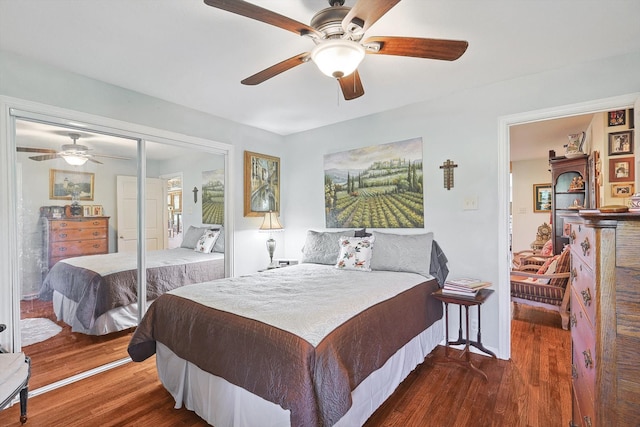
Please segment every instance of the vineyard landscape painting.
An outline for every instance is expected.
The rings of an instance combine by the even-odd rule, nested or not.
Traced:
[[[361,148],[348,151],[324,155],[325,211],[327,228],[424,228],[422,148],[422,138],[415,138],[409,140]]]
[[[224,225],[224,169],[218,169],[220,170],[206,171],[202,172],[202,224],[215,224]]]

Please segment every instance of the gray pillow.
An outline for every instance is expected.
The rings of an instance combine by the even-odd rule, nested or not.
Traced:
[[[214,248],[213,246],[212,252],[216,252],[223,253],[225,252],[225,237],[224,233],[225,233],[224,227],[220,226],[222,227],[219,228],[220,232],[219,236],[215,243]]]
[[[397,271],[417,273],[426,277],[430,276],[431,253],[433,238],[433,232],[421,234],[407,235],[373,232],[375,239],[375,246],[372,253],[371,266],[371,270],[380,270]]]
[[[310,263],[336,265],[337,260],[340,252],[339,241],[341,236],[353,237],[355,231],[351,230],[332,232],[321,232],[310,230],[309,229],[303,249],[303,254],[302,263]]]
[[[209,227],[200,227],[190,226],[185,233],[180,248],[194,249],[198,241],[203,234],[207,230],[216,230],[219,228]],[[215,245],[214,248],[215,251]]]

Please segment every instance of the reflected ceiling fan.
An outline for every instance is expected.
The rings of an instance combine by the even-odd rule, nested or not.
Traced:
[[[242,0],[203,0],[207,5],[260,21],[311,38],[316,46],[309,52],[301,53],[263,70],[241,81],[244,85],[256,85],[296,66],[313,61],[324,74],[337,79],[346,100],[352,100],[363,95],[364,91],[357,68],[366,54],[380,54],[452,61],[458,59],[467,49],[468,41],[405,37],[376,36],[363,39],[365,31],[401,0],[358,0],[352,8],[343,6],[345,0],[329,0],[330,7],[322,10],[315,14],[309,26],[297,21]]]
[[[99,157],[123,160],[128,160],[130,158],[107,155],[89,153],[90,149],[83,145],[78,144],[77,140],[82,136],[77,133],[69,133],[69,137],[73,140],[73,144],[64,144],[59,151],[51,149],[24,147],[17,147],[17,152],[44,153],[41,155],[28,157],[31,159],[37,161],[51,160],[58,158],[63,158],[68,164],[76,166],[82,165],[88,161],[95,163],[101,164],[103,163],[93,158],[95,157]]]

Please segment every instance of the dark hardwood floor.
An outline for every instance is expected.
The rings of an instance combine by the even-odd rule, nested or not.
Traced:
[[[415,369],[388,400],[366,423],[365,427],[392,426],[457,426],[529,426],[534,427],[567,426],[570,418],[570,334],[560,328],[560,318],[557,313],[520,305],[514,307],[514,318],[512,324],[512,358],[509,362],[472,354],[473,363],[488,374],[488,383],[478,375],[456,364],[438,363],[444,355],[444,348],[439,346],[426,361]],[[156,378],[155,359],[151,358],[143,363],[131,363],[30,399],[27,426],[206,426],[197,415],[185,409],[173,409],[174,402]],[[0,412],[0,426],[19,426],[19,404]],[[40,381],[38,377],[47,373],[35,370],[35,365],[33,383]],[[128,337],[122,336],[118,340],[127,341]]]

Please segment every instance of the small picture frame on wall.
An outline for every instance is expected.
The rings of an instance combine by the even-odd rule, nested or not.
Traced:
[[[84,205],[83,208],[83,216],[85,217],[89,217],[93,216],[92,212],[92,206],[90,205]]]
[[[626,110],[617,110],[613,111],[609,111],[608,114],[608,125],[609,127],[614,126],[618,126],[625,125],[626,123]]]
[[[635,166],[634,157],[621,157],[619,158],[613,158],[609,160],[609,182],[627,182],[635,180]]]
[[[542,213],[551,211],[552,197],[552,187],[551,183],[546,183],[544,184],[533,184],[533,207],[534,213]]]
[[[611,184],[611,197],[623,198],[627,198],[631,197],[634,193],[634,184],[632,181],[627,183],[617,183]]]
[[[100,205],[93,205],[92,208],[92,216],[103,216],[103,207]]]
[[[614,132],[609,134],[609,156],[631,154],[633,154],[633,131],[623,131],[621,132]]]

